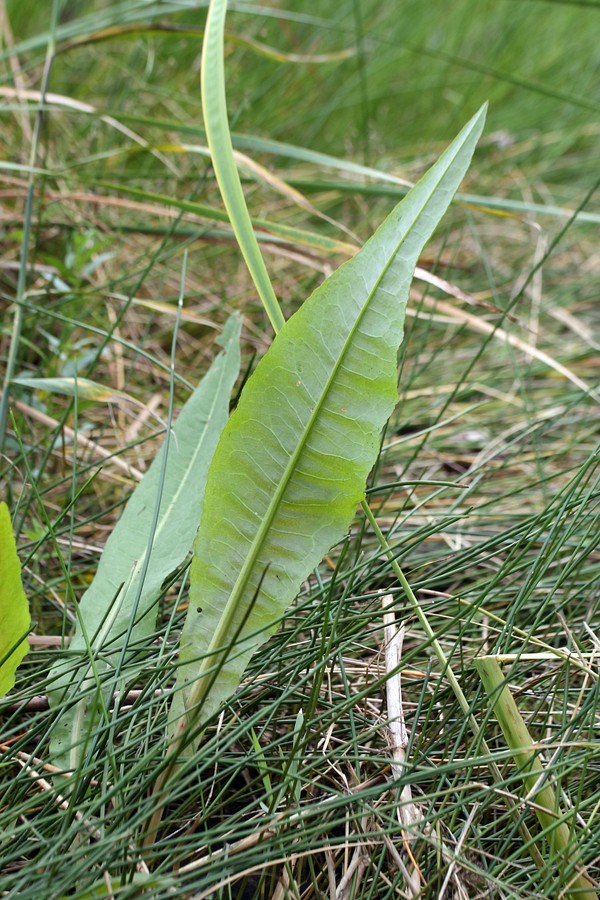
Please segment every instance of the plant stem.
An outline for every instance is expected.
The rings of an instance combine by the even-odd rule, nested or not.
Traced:
[[[554,790],[540,761],[536,746],[518,709],[497,659],[489,655],[475,660],[475,665],[492,704],[499,723],[514,760],[520,771],[531,802],[534,806],[537,818],[560,862],[560,866],[573,868],[575,856],[574,849],[574,833],[563,819]],[[570,882],[566,895],[583,900],[598,900],[598,896],[584,872],[579,872]]]

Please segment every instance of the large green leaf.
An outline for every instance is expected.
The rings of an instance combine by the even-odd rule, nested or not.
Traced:
[[[21,569],[8,508],[4,502],[0,502],[0,698],[14,687],[16,670],[29,648],[27,637],[31,625],[28,605],[21,581]]]
[[[339,268],[283,327],[243,392],[238,407],[223,432],[209,472],[200,527],[195,544],[191,575],[191,602],[182,635],[176,693],[171,714],[172,739],[177,743],[193,709],[196,723],[205,721],[235,689],[251,656],[272,631],[309,573],[348,527],[363,496],[366,478],[377,457],[380,433],[397,400],[397,351],[401,342],[409,285],[420,253],[447,208],[466,171],[484,122],[485,107],[474,118],[353,259]]]
[[[223,349],[200,384],[186,402],[173,427],[165,466],[163,448],[134,492],[103,551],[95,578],[80,602],[80,626],[71,641],[68,651],[52,670],[51,705],[65,705],[53,730],[52,745],[56,764],[73,771],[78,766],[96,706],[87,698],[68,704],[94,687],[95,678],[115,667],[127,649],[147,639],[154,631],[157,611],[156,604],[164,581],[184,560],[191,547],[197,529],[208,468],[220,435],[228,416],[230,393],[240,368],[239,342],[241,321],[237,315],[228,321],[221,339]],[[161,481],[163,481],[158,513],[156,507]]]

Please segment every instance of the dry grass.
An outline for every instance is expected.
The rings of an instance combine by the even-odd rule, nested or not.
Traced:
[[[457,205],[422,259],[422,277],[415,280],[399,373],[400,404],[387,429],[368,499],[436,634],[491,749],[476,740],[378,545],[361,518],[306,585],[293,608],[209,733],[200,755],[177,775],[159,840],[145,857],[139,852],[160,760],[170,656],[187,596],[180,576],[165,592],[155,642],[127,674],[132,692],[116,719],[99,734],[75,798],[62,789],[47,754],[52,718],[41,697],[59,636],[69,633],[75,603],[93,576],[104,540],[161,442],[168,409],[170,351],[184,250],[189,251],[184,310],[177,341],[176,407],[180,407],[214,357],[215,339],[232,310],[244,312],[243,370],[249,371],[272,337],[223,215],[208,160],[181,147],[205,142],[198,121],[198,37],[137,32],[92,40],[133,4],[86,5],[58,17],[48,108],[36,139],[37,104],[50,29],[50,11],[27,14],[10,2],[3,14],[2,262],[0,359],[6,363],[14,337],[13,310],[22,310],[14,375],[90,377],[118,399],[98,403],[15,387],[0,469],[4,495],[12,510],[35,627],[34,646],[3,709],[0,890],[11,896],[294,897],[515,897],[566,896],[569,874],[554,871],[552,843],[542,835],[471,661],[481,652],[504,654],[511,688],[577,829],[577,849],[591,876],[598,878],[598,468],[598,233],[595,108],[584,107],[589,74],[585,53],[556,56],[535,39],[536,15],[589,41],[591,12],[559,4],[496,4],[493,15],[499,41],[486,61],[478,39],[492,27],[490,3],[477,16],[466,1],[456,6],[452,65],[431,26],[412,3],[410,41],[385,3],[378,10],[324,9],[321,21],[298,21],[308,7],[272,19],[242,12],[230,18],[231,34],[306,54],[353,47],[354,58],[335,64],[294,65],[270,60],[232,43],[228,58],[231,115],[240,150],[270,170],[271,184],[248,175],[245,185],[251,214],[273,226],[261,235],[267,265],[287,316],[342,259],[350,244],[369,235],[403,188],[344,168],[350,158],[409,179],[416,177],[486,94],[493,98],[490,130],[463,191],[490,197],[490,204]],[[400,768],[388,735],[382,595],[391,595],[397,620],[404,622],[401,691],[408,741]],[[173,11],[150,4],[142,20],[202,25],[202,10]],[[548,866],[539,870],[508,810],[512,797]],[[266,138],[295,145],[297,158],[270,152]],[[572,220],[550,208],[584,205],[588,220]],[[332,153],[339,168],[316,162],[304,146]],[[531,54],[525,60],[516,26],[529,28]],[[281,190],[283,181],[303,193],[305,206]],[[109,743],[117,765],[117,779],[104,765]],[[484,78],[467,61],[496,70]],[[539,91],[510,82],[511,71]],[[494,784],[490,765],[499,765],[503,781]]]

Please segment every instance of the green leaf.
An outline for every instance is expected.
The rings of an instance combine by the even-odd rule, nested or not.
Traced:
[[[202,104],[207,140],[218,185],[235,234],[247,265],[273,327],[277,331],[283,323],[283,316],[252,230],[252,224],[246,205],[239,175],[234,160],[232,143],[227,117],[223,45],[227,0],[210,0],[202,51],[201,74],[201,88]]]
[[[339,268],[283,327],[243,392],[238,407],[223,432],[210,469],[191,571],[191,601],[182,635],[177,687],[171,713],[172,748],[183,732],[191,709],[199,722],[204,722],[235,689],[249,660],[260,644],[271,634],[305,578],[346,531],[363,496],[367,476],[377,457],[380,433],[397,400],[397,352],[401,341],[410,283],[420,252],[445,212],[468,167],[486,116],[483,107],[353,259]]]
[[[132,495],[118,523],[106,543],[94,580],[82,598],[79,606],[80,626],[72,640],[67,653],[52,669],[53,688],[49,693],[51,705],[58,706],[92,688],[97,677],[116,665],[124,650],[144,641],[154,632],[158,600],[164,580],[182,564],[190,549],[197,529],[208,468],[217,443],[228,416],[230,392],[239,372],[241,319],[236,316],[228,320],[221,339],[223,349],[200,384],[186,402],[172,430],[159,508],[153,535],[152,531],[163,470],[164,447]],[[85,736],[90,728],[90,697],[65,707],[53,730],[52,748],[58,765],[70,770],[78,767],[85,744]]]
[[[96,382],[85,378],[64,377],[36,378],[16,377],[11,380],[11,384],[32,389],[45,391],[97,402],[106,402],[117,403],[124,400],[135,404],[142,405],[134,398],[125,392],[112,390]]]
[[[15,685],[15,673],[17,668],[29,649],[27,638],[31,623],[28,605],[21,579],[21,568],[18,556],[8,508],[4,502],[0,502],[0,698],[6,695]]]

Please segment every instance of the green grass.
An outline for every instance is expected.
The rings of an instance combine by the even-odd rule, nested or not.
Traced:
[[[128,697],[95,734],[75,792],[53,773],[48,743],[56,714],[45,705],[46,678],[122,505],[158,450],[169,413],[170,361],[184,251],[188,252],[184,309],[177,344],[174,392],[177,411],[216,355],[215,336],[233,310],[244,312],[243,370],[249,371],[271,342],[271,330],[226,221],[208,158],[182,146],[206,146],[200,112],[199,57],[206,7],[172,3],[18,3],[8,0],[0,55],[3,260],[0,293],[0,358],[19,377],[86,377],[142,403],[96,403],[14,386],[0,466],[1,491],[12,513],[37,639],[3,704],[0,778],[1,892],[21,897],[173,897],[402,897],[416,861],[422,897],[562,897],[572,876],[539,821],[472,661],[479,655],[503,655],[505,675],[574,836],[572,854],[597,882],[600,794],[598,673],[599,570],[598,365],[598,4],[469,0],[447,3],[337,3],[239,6],[228,13],[225,73],[234,147],[304,194],[315,211],[241,169],[250,214],[273,228],[259,235],[269,274],[287,317],[345,256],[344,246],[367,238],[396,201],[402,185],[365,176],[350,162],[414,181],[483,101],[490,99],[489,123],[462,192],[490,200],[454,205],[420,264],[448,286],[415,279],[399,369],[399,405],[387,428],[367,498],[482,732],[476,737],[369,524],[359,515],[345,540],[314,573],[194,756],[173,778],[158,842],[141,852],[162,759],[166,710],[187,589],[183,571],[164,589],[160,628],[126,666]],[[402,690],[409,739],[403,772],[395,779],[386,724],[382,593],[393,595],[397,620],[405,620]],[[281,62],[251,44],[256,41],[287,54],[315,55],[351,49],[354,55],[332,62]],[[419,814],[410,843],[399,822],[399,793],[408,785]],[[36,95],[53,45],[47,92],[65,97],[38,119]],[[522,831],[524,823],[546,866],[538,867]],[[335,166],[311,154],[334,156]]]

